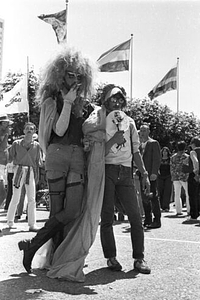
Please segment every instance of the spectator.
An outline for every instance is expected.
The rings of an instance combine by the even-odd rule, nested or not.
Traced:
[[[13,169],[13,163],[8,163],[6,167],[7,171],[7,191],[6,200],[4,208],[5,211],[7,211],[12,197],[13,191],[12,192],[13,188],[13,178],[14,174]]]
[[[158,190],[161,209],[166,212],[169,212],[170,207],[170,203],[172,191],[172,183],[170,169],[170,161],[171,153],[168,147],[163,147],[161,150],[161,163],[159,171],[158,180]]]
[[[184,173],[183,170],[184,161],[189,159],[189,155],[185,153],[186,145],[187,144],[183,141],[179,141],[177,145],[178,152],[173,155],[172,156],[170,162],[170,170],[174,188],[174,194],[176,213],[178,215],[182,215],[182,207],[181,192],[181,188],[183,188],[185,192],[186,200],[187,213],[189,216],[190,212],[190,208],[188,190],[188,173]]]
[[[190,155],[188,163],[183,166],[183,169],[184,173],[189,173],[188,184],[188,189],[190,208],[190,216],[187,220],[195,220],[199,217],[200,213],[200,186],[199,175],[200,155],[200,136],[195,136],[197,137],[192,138],[190,145],[192,149],[190,152]]]
[[[140,127],[140,141],[141,139],[140,151],[142,155],[145,167],[148,173],[149,178],[151,187],[150,189],[151,193],[151,197],[147,196],[141,189],[141,193],[143,204],[145,215],[144,226],[152,229],[161,227],[161,213],[160,204],[158,196],[157,179],[160,166],[161,157],[160,146],[157,140],[153,139],[149,136],[150,132],[150,128],[148,123],[143,123]],[[153,213],[153,218],[151,217]]]
[[[38,230],[38,228],[36,225],[36,203],[35,199],[36,193],[36,183],[38,179],[38,175],[39,165],[41,162],[41,152],[40,148],[39,143],[33,140],[33,135],[36,130],[36,126],[31,122],[27,122],[24,127],[24,138],[17,140],[15,140],[9,150],[9,162],[13,161],[14,168],[13,189],[13,193],[12,198],[10,204],[8,208],[7,217],[7,223],[9,228],[14,228],[14,220],[18,204],[20,199],[21,191],[23,185],[25,182],[25,186],[28,200],[28,220],[29,230],[34,232]]]
[[[10,133],[10,125],[14,123],[8,118],[9,117],[5,114],[1,114],[0,117],[0,208],[3,203],[6,197],[5,183],[6,177],[6,167],[8,160],[8,137]]]

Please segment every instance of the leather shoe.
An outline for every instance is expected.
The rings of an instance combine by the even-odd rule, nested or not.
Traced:
[[[145,259],[135,259],[134,264],[134,269],[141,273],[146,274],[150,274],[151,272],[150,266],[149,268],[147,264],[144,260]]]
[[[34,253],[35,252],[31,253],[30,246],[30,241],[28,240],[23,240],[18,243],[18,245],[19,249],[24,251],[23,260],[23,265],[26,270],[28,274],[32,273],[31,264],[34,254]]]
[[[149,229],[154,229],[162,227],[161,226],[161,222],[157,222],[155,221],[153,222],[149,225],[148,226]]]
[[[145,227],[147,227],[152,224],[152,221],[150,221],[144,220],[143,225]]]

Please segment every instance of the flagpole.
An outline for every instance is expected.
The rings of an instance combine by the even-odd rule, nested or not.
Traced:
[[[68,8],[68,4],[69,0],[66,0],[66,37],[65,42],[67,42],[67,20]]]
[[[177,58],[177,113],[179,113],[179,58]]]
[[[132,102],[132,95],[133,79],[133,34],[131,34],[130,47],[130,66],[129,64],[130,70],[130,99]]]
[[[29,58],[27,55],[27,73],[26,80],[27,94],[27,101],[29,104]],[[29,110],[27,114],[28,122],[30,121]]]

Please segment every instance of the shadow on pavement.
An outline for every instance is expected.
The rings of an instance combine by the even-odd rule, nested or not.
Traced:
[[[190,220],[186,220],[181,223],[184,225],[188,225],[199,224],[200,226],[200,221],[195,219],[188,219]]]
[[[84,283],[71,282],[65,280],[51,279],[46,276],[46,271],[42,270],[34,270],[34,273],[30,274],[25,273],[13,274],[11,275],[12,279],[5,280],[0,282],[1,299],[7,300],[16,299],[25,300],[36,299],[46,293],[51,293],[52,298],[53,300],[53,293],[65,293],[69,295],[95,295],[98,293],[89,286],[101,285],[105,285],[112,282],[123,279],[132,279],[137,278],[138,272],[133,270],[126,272],[121,271],[119,272],[112,272],[106,268],[102,268],[93,271],[87,274],[86,275]]]
[[[107,268],[101,268],[91,272],[86,275],[86,279],[85,284],[88,285],[105,285],[112,282],[123,279],[132,279],[136,278],[139,273],[137,271],[133,270],[127,272],[121,271],[116,272],[112,271],[111,271]]]
[[[178,215],[174,214],[176,215],[167,215],[162,217],[167,218],[172,218],[170,219],[175,218],[181,219],[182,218],[186,218],[186,215]]]
[[[12,230],[14,229],[4,228],[2,230],[2,234],[0,236],[1,237],[9,235],[13,235],[18,233],[22,233],[29,232],[29,230],[25,231],[27,230],[16,230],[16,228],[13,232]]]

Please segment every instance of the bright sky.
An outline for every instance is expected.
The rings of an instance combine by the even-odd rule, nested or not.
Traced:
[[[127,40],[133,35],[133,97],[140,98],[147,97],[148,92],[156,85],[177,62],[179,56],[179,111],[192,112],[200,118],[200,1],[171,0],[167,1],[158,0],[154,1],[142,0],[69,0],[68,9],[68,33],[67,42],[79,49],[96,61],[102,53]],[[3,62],[3,76],[9,71],[19,71],[26,72],[27,64],[27,57],[29,57],[29,67],[33,66],[36,74],[53,52],[57,46],[56,36],[51,26],[38,18],[37,15],[55,13],[65,9],[65,0],[0,0],[0,18],[5,20],[5,28]],[[125,87],[128,95],[130,94],[130,88],[129,71],[111,73],[100,73],[98,79],[106,82],[119,84]],[[173,111],[177,111],[177,91],[171,91],[156,98],[161,104],[167,104]]]

